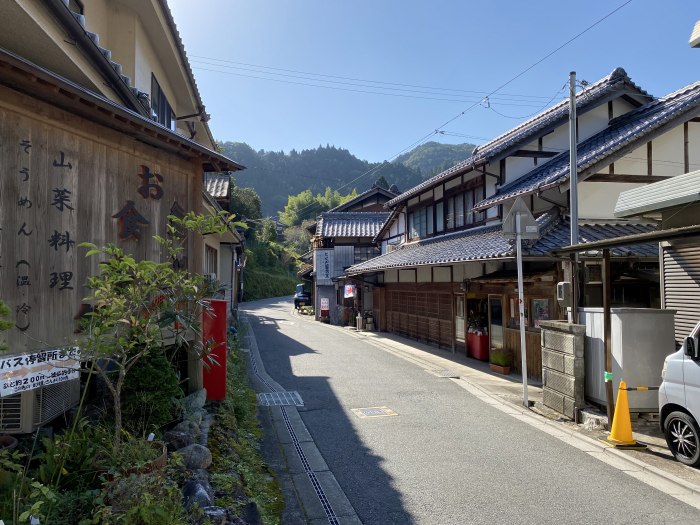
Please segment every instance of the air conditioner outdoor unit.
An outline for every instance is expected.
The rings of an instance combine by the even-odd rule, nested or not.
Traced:
[[[76,379],[7,396],[0,398],[0,432],[10,434],[21,434],[33,432],[41,426],[64,413],[78,404],[80,391],[80,379]]]

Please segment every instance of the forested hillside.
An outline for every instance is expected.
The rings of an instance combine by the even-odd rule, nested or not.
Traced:
[[[474,146],[469,144],[449,145],[430,142],[422,145],[393,162],[373,163],[358,159],[347,150],[333,146],[320,146],[315,149],[289,152],[255,151],[248,144],[236,142],[225,142],[220,144],[222,153],[247,167],[244,171],[233,174],[238,187],[252,187],[258,194],[262,202],[262,212],[264,216],[276,215],[286,206],[288,197],[309,189],[314,193],[323,193],[328,186],[346,195],[356,188],[360,192],[367,190],[378,178],[383,177],[389,185],[396,184],[401,191],[411,188],[435,173],[468,157]]]
[[[394,162],[400,163],[422,174],[424,179],[428,179],[436,174],[449,168],[470,156],[475,146],[475,145],[467,143],[455,145],[432,142],[428,142],[417,147],[413,150],[397,157]]]

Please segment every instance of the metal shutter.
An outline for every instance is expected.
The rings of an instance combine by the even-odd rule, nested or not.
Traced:
[[[681,346],[683,339],[687,337],[700,319],[700,245],[687,246],[665,247],[663,251],[663,280],[664,308],[677,310],[675,317],[675,337],[677,346]]]

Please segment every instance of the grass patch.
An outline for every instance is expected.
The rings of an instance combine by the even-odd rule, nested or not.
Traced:
[[[215,504],[224,507],[231,507],[240,512],[251,501],[256,504],[263,523],[267,525],[277,525],[281,523],[281,517],[284,506],[284,499],[278,482],[272,471],[264,462],[260,450],[262,431],[257,418],[257,399],[254,391],[249,385],[245,359],[238,349],[238,345],[234,343],[228,359],[227,376],[227,395],[215,414],[215,420],[209,434],[209,445],[213,455],[213,462],[210,472],[210,484],[218,496]]]

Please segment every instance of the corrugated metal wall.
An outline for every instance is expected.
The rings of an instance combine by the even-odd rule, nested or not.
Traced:
[[[687,337],[700,319],[700,245],[683,246],[667,247],[663,249],[663,296],[665,308],[677,310],[675,318],[675,337],[676,343],[679,347],[686,336]]]
[[[333,277],[344,276],[344,269],[354,265],[354,246],[335,246],[333,254],[334,258],[333,263]]]

